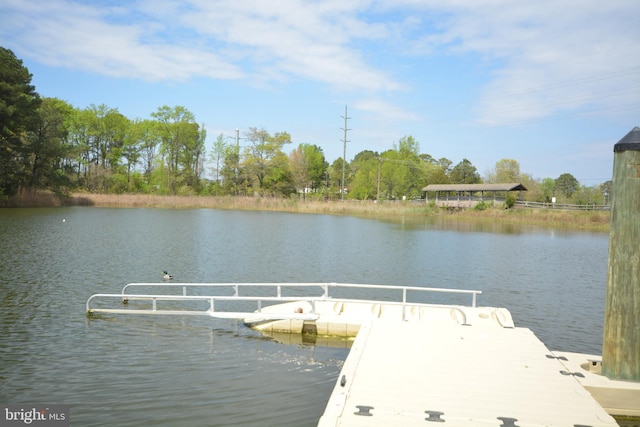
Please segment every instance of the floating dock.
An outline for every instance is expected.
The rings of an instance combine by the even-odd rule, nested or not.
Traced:
[[[86,314],[187,315],[240,319],[246,325],[268,334],[283,333],[321,337],[337,336],[355,340],[318,426],[423,426],[433,422],[453,426],[522,427],[536,426],[601,427],[618,425],[611,415],[640,416],[640,383],[610,380],[602,375],[600,356],[552,352],[528,329],[515,326],[508,309],[476,306],[476,299],[481,291],[377,285],[322,283],[167,284],[139,283],[126,285],[119,294],[94,294],[86,302]],[[450,305],[435,303],[436,295],[443,293],[472,298],[470,305]],[[117,301],[121,304],[114,309],[112,301]]]
[[[446,426],[524,427],[529,426],[617,426],[616,422],[577,380],[578,372],[572,372],[527,328],[505,328],[487,324],[465,326],[451,322],[427,323],[421,322],[403,322],[375,319],[361,326],[318,426],[423,426],[444,421]]]

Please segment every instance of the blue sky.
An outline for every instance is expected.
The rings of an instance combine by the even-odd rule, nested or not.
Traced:
[[[347,160],[363,150],[384,151],[409,134],[420,143],[420,152],[450,159],[454,165],[466,157],[483,176],[502,158],[517,159],[523,172],[539,179],[570,173],[586,185],[596,185],[611,178],[614,144],[640,122],[640,2],[634,0],[389,0],[319,1],[279,0],[131,0],[123,1],[31,0],[1,0],[0,5],[0,45],[14,51],[33,75],[33,84],[42,96],[62,98],[76,107],[105,104],[132,118],[147,118],[162,105],[184,105],[208,131],[208,148],[220,133],[233,137],[238,127],[242,136],[250,127],[265,128],[269,133],[290,132],[294,144],[284,148],[288,153],[301,142],[321,146],[329,163],[343,154],[344,109],[349,108]]]

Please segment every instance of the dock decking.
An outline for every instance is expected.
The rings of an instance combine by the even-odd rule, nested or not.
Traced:
[[[446,422],[445,426],[491,426],[495,427],[556,426],[617,426],[616,422],[593,398],[567,369],[528,328],[506,328],[482,325],[468,326],[448,322],[434,323],[390,321],[383,319],[375,319],[362,325],[318,426],[424,426],[434,422]]]

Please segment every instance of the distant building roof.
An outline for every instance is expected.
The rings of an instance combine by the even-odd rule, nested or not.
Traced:
[[[457,192],[468,192],[491,191],[529,191],[521,183],[491,183],[489,184],[431,184],[423,188],[423,191],[433,191],[438,192],[442,191]]]

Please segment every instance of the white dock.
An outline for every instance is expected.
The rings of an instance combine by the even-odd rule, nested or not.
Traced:
[[[374,319],[362,326],[346,360],[319,426],[424,426],[434,422],[446,422],[445,426],[492,426],[496,427],[555,426],[617,426],[616,422],[594,399],[571,372],[545,346],[528,328],[505,328],[482,324],[469,326],[450,322],[426,323]]]
[[[640,416],[640,383],[610,380],[600,375],[599,356],[552,352],[527,328],[515,328],[509,311],[503,308],[475,306],[480,291],[380,285],[324,283],[183,283],[177,284],[136,283],[126,285],[118,294],[94,294],[86,301],[86,314],[189,315],[240,319],[247,325],[267,333],[286,333],[356,338],[318,426],[421,426],[433,422],[446,422],[448,426],[535,427],[544,426],[593,427],[618,425],[610,415]],[[429,297],[439,293],[471,297],[471,305],[447,305],[428,303]],[[378,292],[378,299],[362,300],[353,296]],[[153,293],[130,293],[134,289],[151,289]]]

